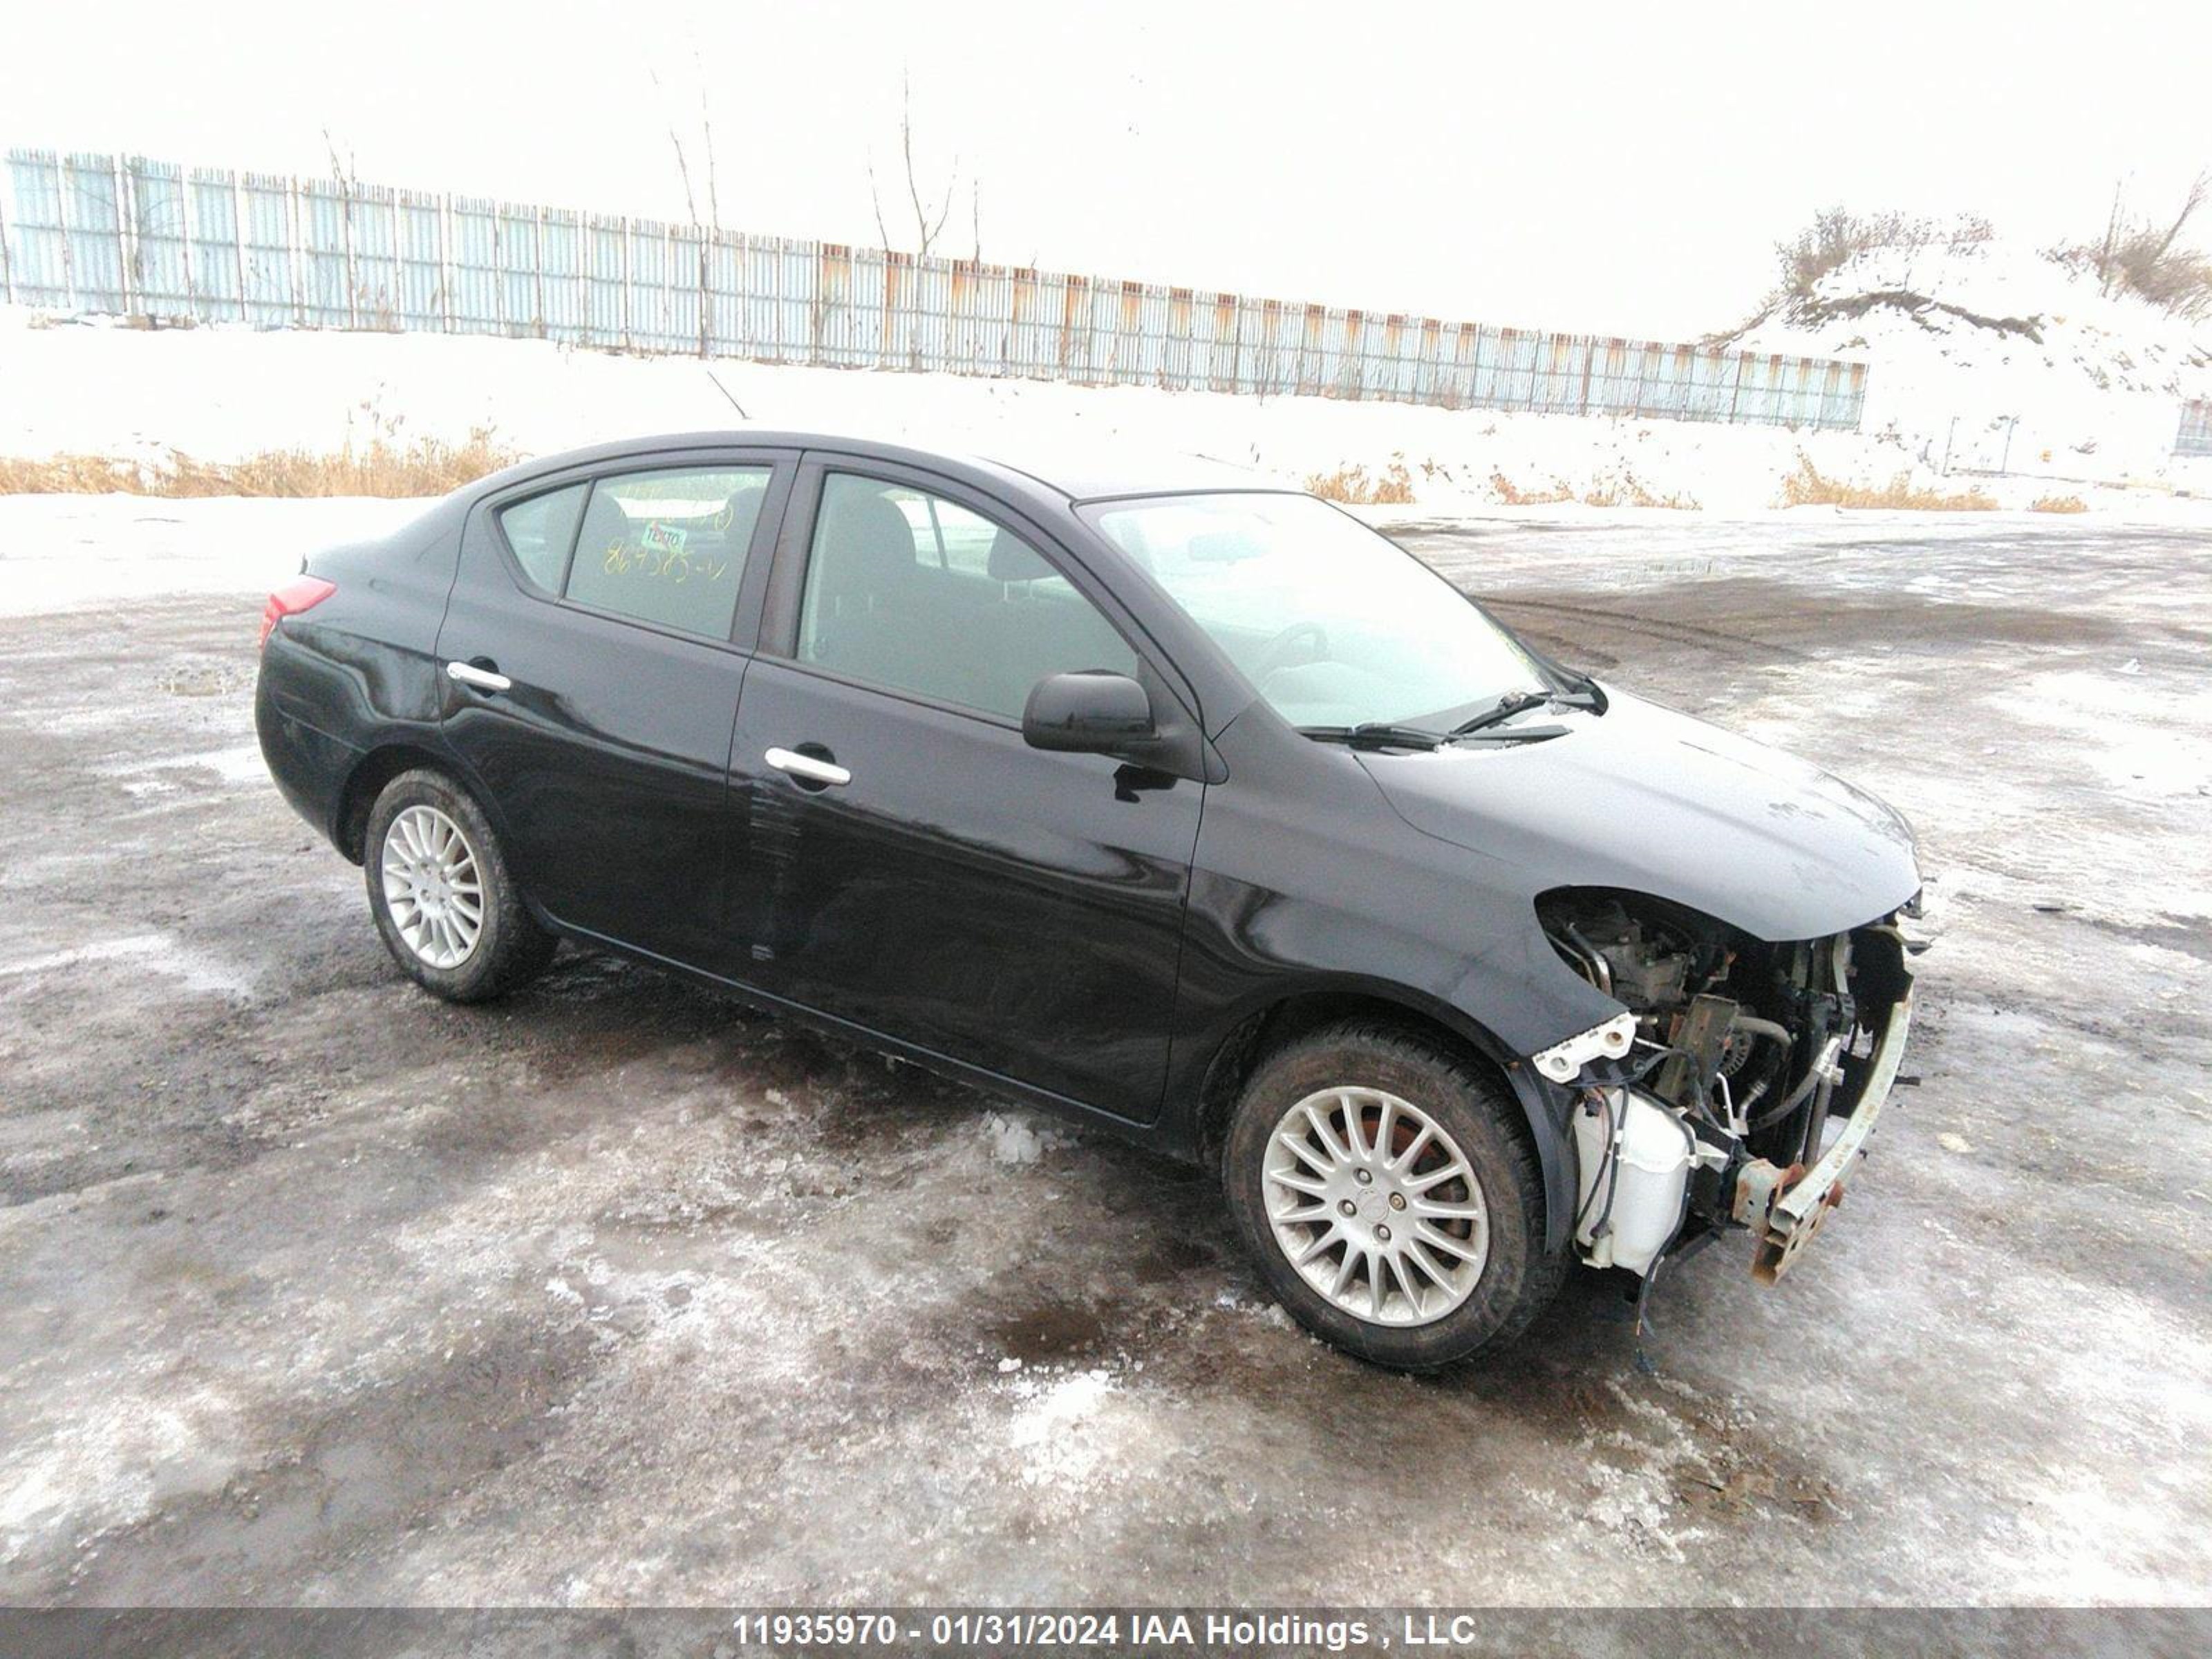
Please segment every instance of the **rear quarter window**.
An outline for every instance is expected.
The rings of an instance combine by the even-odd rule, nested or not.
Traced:
[[[589,485],[579,483],[505,506],[497,514],[500,528],[529,580],[549,593],[559,594]]]

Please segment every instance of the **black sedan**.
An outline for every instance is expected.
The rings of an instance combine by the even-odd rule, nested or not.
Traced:
[[[1284,1304],[1320,1335],[1373,1361],[1417,1369],[1450,1362],[1523,1330],[1576,1261],[1645,1280],[1665,1259],[1728,1227],[1748,1228],[1761,1276],[1780,1275],[1828,1213],[1879,1115],[1902,1054],[1911,981],[1897,920],[1918,890],[1911,832],[1889,808],[1812,767],[1606,686],[1534,651],[1411,556],[1331,505],[1212,465],[1043,466],[807,434],[750,432],[643,440],[529,463],[461,490],[386,541],[314,556],[266,608],[257,722],[278,787],[365,875],[374,920],[399,967],[435,995],[474,1002],[522,984],[567,940],[647,961],[967,1080],[1218,1168],[1239,1224]]]

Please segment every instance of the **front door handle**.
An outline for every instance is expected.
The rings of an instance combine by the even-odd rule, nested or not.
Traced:
[[[772,747],[766,750],[764,757],[768,764],[805,781],[824,786],[842,786],[850,782],[852,775],[848,769],[823,759],[780,747]]]
[[[512,682],[507,676],[462,661],[449,661],[445,670],[453,680],[487,692],[503,692],[511,689]]]

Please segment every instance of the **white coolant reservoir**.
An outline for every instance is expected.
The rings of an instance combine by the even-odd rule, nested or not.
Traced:
[[[1586,1261],[1597,1267],[1618,1266],[1644,1275],[1680,1225],[1689,1173],[1698,1156],[1698,1142],[1679,1115],[1648,1095],[1615,1087],[1576,1106],[1571,1121],[1579,1168],[1576,1241]]]

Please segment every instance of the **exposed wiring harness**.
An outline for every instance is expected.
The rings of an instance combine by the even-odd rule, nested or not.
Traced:
[[[1606,1236],[1618,1183],[1621,1144],[1625,1133],[1625,1119],[1616,1122],[1611,1094],[1594,1090],[1585,1097],[1583,1109],[1595,1115],[1601,1109],[1601,1139],[1606,1148],[1603,1177],[1605,1191],[1604,1206],[1589,1233],[1591,1243]],[[1575,1218],[1571,1235],[1579,1238],[1591,1205],[1598,1197],[1599,1182],[1594,1178],[1589,1194],[1586,1196]]]

